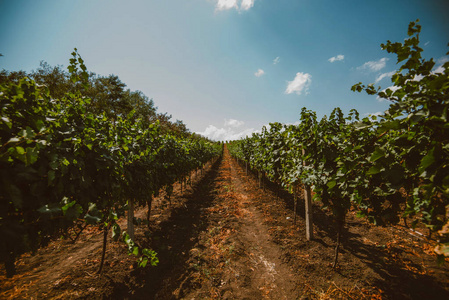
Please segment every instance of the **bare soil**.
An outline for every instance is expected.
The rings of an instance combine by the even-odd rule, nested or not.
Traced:
[[[332,269],[336,239],[336,230],[331,217],[314,204],[314,239],[308,242],[305,237],[304,202],[299,200],[298,217],[294,225],[292,197],[273,184],[269,184],[263,189],[259,188],[257,178],[242,167],[225,152],[224,157],[199,172],[192,174],[192,184],[181,191],[180,185],[176,184],[170,205],[162,195],[153,202],[150,229],[145,225],[137,226],[135,235],[137,243],[157,251],[160,262],[157,267],[137,268],[135,257],[127,255],[125,245],[109,239],[103,275],[96,274],[101,256],[102,233],[93,227],[88,227],[75,244],[65,240],[55,240],[34,254],[25,254],[16,262],[18,274],[10,279],[6,279],[4,268],[0,266],[0,299],[7,299],[389,299],[449,299],[449,264],[438,265],[432,250],[435,241],[402,226],[376,227],[350,212],[344,230],[338,268]],[[136,217],[145,218],[146,207],[136,209]],[[126,222],[122,219],[121,226],[125,229]]]

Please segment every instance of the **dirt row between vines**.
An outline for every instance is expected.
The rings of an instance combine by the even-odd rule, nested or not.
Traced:
[[[63,239],[54,241],[34,255],[23,255],[18,262],[18,275],[11,279],[4,278],[4,270],[0,269],[0,298],[15,299],[272,299],[449,299],[449,274],[447,265],[437,265],[431,250],[432,242],[399,226],[383,228],[375,227],[358,218],[351,212],[344,232],[338,269],[332,269],[336,235],[330,215],[314,207],[314,241],[305,240],[303,200],[299,206],[297,223],[293,224],[293,202],[290,195],[280,191],[272,184],[261,190],[255,176],[248,174],[225,150],[224,157],[193,176],[192,185],[182,191],[177,183],[169,204],[162,195],[153,202],[150,228],[142,224],[136,228],[137,243],[157,251],[160,262],[157,267],[137,268],[134,257],[127,255],[124,244],[113,242],[108,243],[105,268],[102,275],[95,274],[99,264],[102,233],[90,227],[74,245]],[[136,217],[145,218],[146,208],[136,210]]]
[[[6,278],[6,274],[3,264],[0,264],[0,299],[125,299],[133,296],[141,288],[139,276],[147,270],[159,272],[160,267],[142,269],[137,268],[136,257],[127,255],[126,246],[121,242],[113,242],[109,233],[104,269],[101,275],[96,274],[99,268],[102,249],[102,232],[93,226],[88,226],[82,233],[77,241],[73,243],[67,239],[55,239],[35,253],[26,253],[16,260],[17,275],[12,278]],[[190,215],[195,218],[198,211],[190,213],[187,207],[191,202],[200,203],[203,198],[203,193],[210,190],[209,186],[215,175],[218,164],[207,163],[202,171],[192,173],[191,183],[186,186],[175,183],[170,204],[162,191],[159,197],[153,200],[150,229],[145,225],[135,226],[135,239],[143,247],[154,248],[158,251],[160,259],[170,256],[177,257],[178,253],[169,253],[170,247],[164,242],[170,238],[170,232],[181,219],[177,216]],[[147,207],[138,207],[135,212],[135,218],[146,219]],[[118,221],[122,229],[126,231],[126,217]],[[182,240],[188,239],[188,235],[184,235]]]

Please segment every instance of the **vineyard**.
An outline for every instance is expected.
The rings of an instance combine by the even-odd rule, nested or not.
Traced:
[[[352,208],[356,209],[358,216],[365,217],[376,225],[396,224],[402,218],[405,227],[414,228],[419,222],[427,226],[429,238],[438,231],[439,244],[435,250],[442,262],[449,253],[448,233],[449,200],[449,133],[447,120],[449,81],[449,63],[444,63],[442,73],[433,73],[434,61],[422,59],[419,43],[420,25],[411,22],[408,32],[409,37],[403,44],[387,42],[382,48],[397,55],[399,63],[406,61],[392,77],[393,86],[382,91],[371,85],[366,86],[359,83],[352,87],[352,91],[362,91],[389,100],[392,104],[383,115],[360,118],[358,111],[352,110],[346,118],[339,108],[334,109],[330,115],[318,120],[315,112],[302,108],[299,126],[271,123],[268,130],[265,126],[260,134],[255,134],[251,137],[232,143],[230,150],[232,155],[258,172],[259,180],[266,178],[288,190],[297,197],[299,185],[303,187],[306,201],[307,237],[312,240],[312,215],[308,208],[311,204],[310,186],[315,191],[314,199],[322,203],[322,209],[331,212],[337,228],[337,240],[339,241],[347,212]],[[337,265],[339,242],[337,242],[334,269]]]
[[[98,272],[102,271],[108,232],[112,230],[114,240],[122,239],[128,246],[129,252],[139,257],[139,265],[143,267],[149,263],[156,266],[157,258],[153,250],[139,247],[133,240],[133,231],[123,232],[116,221],[128,210],[129,228],[136,222],[132,215],[134,205],[146,205],[151,208],[152,198],[164,189],[170,198],[174,182],[186,180],[191,172],[200,168],[207,162],[220,155],[221,146],[202,139],[179,138],[169,133],[161,134],[158,121],[148,125],[143,120],[135,118],[133,110],[127,115],[119,115],[115,118],[108,117],[106,113],[96,114],[88,110],[90,102],[82,93],[89,88],[87,71],[83,60],[75,50],[69,68],[71,81],[75,84],[76,92],[69,92],[60,99],[53,99],[47,87],[42,87],[27,78],[2,85],[1,96],[2,121],[1,125],[1,180],[2,184],[0,228],[3,243],[0,249],[1,258],[5,263],[7,277],[15,275],[15,258],[22,253],[36,250],[47,243],[51,237],[62,235],[75,241],[86,225],[97,225],[104,233],[104,245],[101,263]],[[149,209],[146,220],[151,216]]]
[[[331,299],[410,298],[441,299],[449,297],[449,273],[447,267],[449,251],[449,131],[447,119],[449,95],[449,62],[443,63],[441,72],[434,72],[435,61],[423,59],[419,42],[420,24],[411,22],[404,43],[387,42],[381,48],[396,55],[401,66],[391,79],[393,85],[385,90],[360,83],[352,87],[353,92],[364,92],[391,102],[389,109],[379,116],[361,117],[354,109],[346,117],[338,107],[320,120],[313,111],[302,108],[298,126],[273,123],[249,137],[224,144],[187,132],[180,122],[170,123],[165,115],[156,115],[148,101],[139,94],[118,89],[121,85],[117,78],[96,78],[89,73],[76,49],[73,53],[64,85],[39,84],[39,77],[3,76],[0,87],[0,223],[1,297],[11,299],[23,298],[242,299]]]

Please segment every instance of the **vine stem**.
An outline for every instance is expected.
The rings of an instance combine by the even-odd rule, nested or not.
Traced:
[[[127,226],[128,226],[127,230],[129,235],[132,241],[133,240],[134,242],[134,221],[133,223],[134,217],[134,200],[132,197],[128,202],[128,219]]]
[[[147,200],[147,204],[148,208],[147,213],[147,224],[149,230],[150,228],[150,222],[151,208],[153,197],[152,193]]]
[[[104,264],[106,250],[107,242],[107,236],[109,229],[110,226],[105,226],[103,232],[103,244],[102,255],[99,269],[97,273],[101,275],[102,273],[103,268]]]
[[[342,228],[343,230],[344,221],[340,220],[337,220],[337,231],[338,229],[337,236],[337,243],[335,248],[334,261],[332,268],[335,269],[338,263],[338,259],[339,249],[341,242]]]

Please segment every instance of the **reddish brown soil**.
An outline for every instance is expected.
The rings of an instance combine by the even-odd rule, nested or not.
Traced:
[[[314,240],[308,242],[305,237],[304,206],[299,206],[297,223],[293,224],[292,197],[282,192],[276,197],[277,187],[273,185],[261,190],[254,176],[245,174],[245,170],[229,157],[225,150],[224,158],[207,167],[202,174],[194,175],[192,187],[182,190],[177,184],[169,206],[162,196],[154,201],[150,229],[143,225],[136,227],[136,240],[141,245],[155,250],[160,260],[158,267],[136,268],[135,257],[127,255],[123,244],[109,240],[104,273],[97,276],[102,244],[102,233],[89,227],[75,244],[65,240],[56,240],[33,255],[23,255],[17,262],[18,274],[11,279],[5,278],[4,269],[0,268],[0,298],[11,299],[370,299],[449,299],[449,270],[447,264],[439,266],[432,252],[433,242],[401,226],[375,227],[350,213],[344,232],[337,270],[332,269],[336,236],[331,217],[322,212],[318,206],[314,207]],[[136,217],[144,218],[146,208],[136,210]]]

